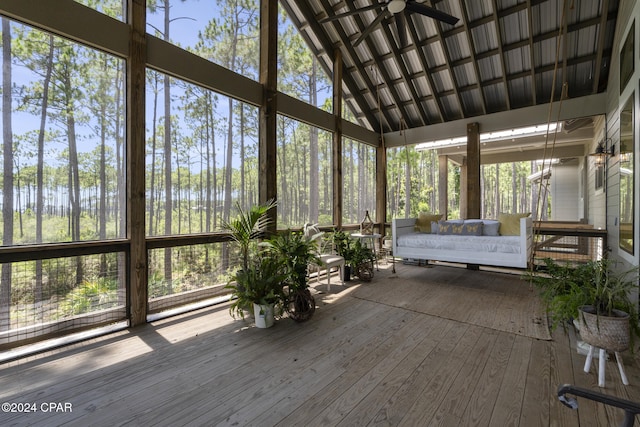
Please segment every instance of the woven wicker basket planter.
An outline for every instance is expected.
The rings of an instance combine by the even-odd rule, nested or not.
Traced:
[[[584,342],[595,347],[611,351],[619,352],[627,350],[630,345],[630,334],[629,315],[621,310],[614,310],[614,316],[610,317],[596,314],[595,306],[584,306],[580,308],[579,318],[580,326],[580,334]]]
[[[290,318],[297,322],[303,322],[309,320],[313,315],[315,311],[315,299],[308,289],[304,289],[293,292],[287,306],[287,311]]]

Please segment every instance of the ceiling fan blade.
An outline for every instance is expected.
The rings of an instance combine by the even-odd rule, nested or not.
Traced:
[[[367,11],[382,8],[386,6],[386,3],[380,3],[368,6],[360,8],[347,12],[327,17],[318,21],[321,24],[337,20]]]
[[[398,33],[399,41],[400,48],[407,46],[407,17],[403,10],[402,12],[398,13],[394,15],[395,19],[396,27]]]
[[[460,19],[453,16],[429,6],[419,3],[410,0],[406,2],[406,9],[413,12],[444,22],[451,25],[455,25]]]
[[[385,11],[380,12],[376,18],[361,34],[358,39],[354,42],[353,46],[355,47],[359,45],[369,34],[371,34],[382,21],[391,14],[388,10],[383,10]]]

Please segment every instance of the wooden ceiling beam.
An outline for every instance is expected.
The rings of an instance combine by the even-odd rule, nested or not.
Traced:
[[[393,101],[393,106],[379,105],[378,107],[384,111],[389,109],[389,107],[394,107],[397,109],[402,120],[407,124],[411,122],[407,109],[402,106],[402,100],[394,86],[387,82],[387,89]],[[367,36],[363,41],[375,62],[378,71],[384,81],[391,82],[392,80],[388,72],[386,67],[382,65],[382,61],[378,58],[376,46],[374,44],[371,36]],[[365,24],[362,17],[358,14],[352,16],[360,33],[362,33],[371,23]],[[389,121],[387,131],[396,130],[393,125],[394,121]],[[391,47],[394,42],[392,37],[386,41]],[[388,22],[382,22],[379,26],[386,26]],[[357,8],[350,5],[348,9],[353,10]],[[379,83],[377,81],[375,87],[378,87]],[[372,88],[375,86],[369,86]]]
[[[431,93],[436,104],[439,122],[445,122],[444,113],[444,107],[440,98],[436,93],[435,88],[435,83],[433,80],[432,73],[427,62],[424,53],[420,51],[422,48],[417,47],[417,49],[419,62],[421,67],[424,71],[424,75],[427,81],[428,86],[430,93]],[[410,38],[415,45],[417,45],[418,36],[414,26],[408,26]]]
[[[346,63],[347,59],[355,66],[366,87],[371,91],[378,85],[373,83],[361,63],[359,57],[350,43],[345,43],[343,46],[343,59]],[[362,108],[363,113],[367,115],[368,121],[373,129],[381,129],[380,118],[376,118],[370,105],[363,97],[364,105],[357,104]],[[355,96],[362,92],[353,78],[344,73],[344,80],[350,92]],[[341,40],[348,40],[349,38],[338,21],[331,22],[331,24]],[[383,109],[381,117],[384,117],[386,128],[391,129],[394,121],[387,110]],[[321,0],[321,4],[325,11],[332,9],[327,0]],[[306,2],[297,2],[298,6]],[[351,5],[346,6],[351,8]]]
[[[332,42],[328,38],[325,33],[320,27],[320,25],[315,18],[315,15],[306,2],[296,2],[297,7],[299,8],[311,30],[321,43],[322,47],[325,51],[333,51],[334,47]],[[343,73],[343,81],[349,90],[350,94],[353,98],[360,109],[366,120],[373,129],[377,123],[377,120],[370,111],[368,104],[364,97],[361,93],[353,77],[347,73]],[[283,6],[292,20],[295,15],[288,7],[287,2],[282,2]],[[311,41],[305,36],[308,45],[312,46]],[[368,84],[367,79],[364,84]],[[332,70],[331,75],[334,75]]]
[[[414,100],[418,100],[419,96],[416,91],[415,86],[412,81],[412,77],[409,73],[404,60],[397,61],[402,77],[402,80],[406,86],[411,96]],[[402,54],[396,46],[389,25],[383,25],[383,30],[391,48],[392,52],[397,58],[401,58]],[[414,104],[420,116],[421,121],[421,125],[426,125],[431,123],[427,112],[422,104],[416,101]],[[407,122],[407,126],[413,127],[412,123]],[[411,20],[407,20],[409,26]],[[401,100],[400,105],[404,104]]]
[[[535,58],[533,46],[534,45],[533,38],[533,26],[532,9],[531,0],[526,0],[527,12],[527,20],[529,29],[528,34],[529,34],[528,39],[529,49],[530,67],[529,74],[531,82],[531,94],[532,104],[536,106],[537,102],[536,77],[535,70]]]
[[[602,7],[601,16],[598,33],[596,61],[595,60],[593,83],[592,93],[597,93],[598,91],[602,61],[606,37],[606,27],[608,18],[608,14],[609,0],[603,0],[601,7]]]
[[[479,90],[481,101],[481,108],[482,114],[486,114],[487,112],[485,95],[480,85],[481,79],[478,65],[477,60],[475,57],[475,51],[476,51],[471,32],[471,30],[468,26],[469,18],[466,7],[462,6],[462,23],[465,30],[468,46],[469,44],[470,57],[465,59],[465,62],[459,61],[454,62],[452,65],[454,67],[468,63],[466,61],[471,61],[473,66],[474,74],[476,81],[480,90]]]
[[[501,79],[504,86],[505,96],[505,101],[506,109],[509,110],[511,109],[511,103],[508,83],[507,80],[507,70],[506,65],[504,59],[504,54],[502,46],[502,34],[501,30],[500,19],[498,16],[498,7],[497,0],[492,0],[494,22],[497,40],[499,61],[500,61],[502,72],[502,77]]]
[[[419,128],[408,129],[401,135],[397,132],[386,133],[384,137],[386,146],[390,147],[408,145],[435,140],[466,135],[466,126],[470,121],[479,122],[483,133],[513,128],[535,125],[547,122],[550,108],[549,104],[538,104],[540,105],[519,108],[512,110],[489,114],[482,116],[440,123]],[[565,120],[606,114],[606,93],[566,99],[564,99],[561,111],[554,112],[553,116],[558,120]]]

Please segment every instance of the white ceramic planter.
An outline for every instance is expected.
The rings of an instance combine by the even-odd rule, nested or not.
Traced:
[[[256,327],[261,328],[268,328],[274,325],[274,304],[262,305],[254,303],[254,311],[255,321]]]

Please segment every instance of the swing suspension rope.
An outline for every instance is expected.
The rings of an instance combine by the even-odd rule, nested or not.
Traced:
[[[563,5],[561,23],[557,38],[556,51],[547,121],[541,169],[541,174],[536,197],[534,213],[533,241],[534,247],[531,251],[530,258],[528,263],[530,272],[534,269],[535,248],[535,244],[540,234],[539,226],[535,226],[542,220],[542,212],[545,204],[542,198],[543,190],[544,190],[546,200],[546,190],[549,178],[545,173],[545,169],[548,161],[548,167],[551,168],[554,154],[558,131],[558,126],[556,126],[553,132],[553,139],[550,145],[550,126],[552,122],[553,110],[555,98],[555,90],[559,68],[561,45],[564,42],[563,46],[566,46],[567,20],[567,8],[574,9],[573,0],[568,7],[568,0],[564,0]],[[566,68],[563,73],[564,80],[559,101],[557,114],[555,122],[558,123],[561,116],[562,104],[563,100],[567,97],[568,88],[568,84],[566,80]],[[566,48],[563,53],[563,58],[566,58]]]

